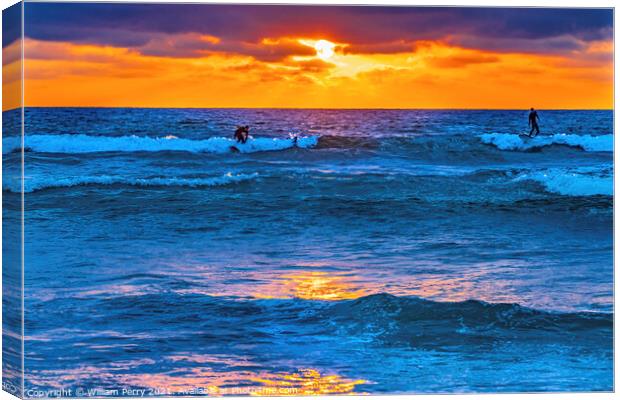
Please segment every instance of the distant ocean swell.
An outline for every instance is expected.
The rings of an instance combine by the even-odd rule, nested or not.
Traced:
[[[435,345],[447,341],[460,341],[462,336],[473,335],[484,335],[489,338],[508,335],[517,339],[539,337],[541,332],[545,332],[543,340],[550,340],[557,334],[586,339],[590,335],[602,336],[610,340],[613,323],[613,314],[600,312],[562,312],[538,310],[511,303],[491,303],[475,300],[456,302],[439,302],[411,296],[396,296],[385,293],[374,294],[351,300],[340,300],[332,301],[291,298],[279,299],[228,299],[224,297],[193,294],[183,295],[172,292],[160,293],[150,293],[130,296],[122,295],[106,299],[107,306],[135,315],[153,315],[153,310],[163,309],[162,304],[177,304],[180,310],[207,310],[214,319],[220,317],[229,318],[233,309],[237,315],[259,315],[276,320],[296,321],[300,323],[321,323],[344,329],[357,336],[362,335],[385,339],[404,341],[411,343],[426,341]]]
[[[541,186],[545,192],[567,196],[613,196],[613,170],[609,167],[582,167],[580,168],[555,168],[532,170],[523,169],[515,170],[491,170],[483,169],[464,174],[458,171],[448,174],[441,169],[436,172],[428,171],[413,171],[397,174],[401,180],[440,177],[448,178],[457,177],[464,179],[482,180],[490,185],[517,184],[533,182]],[[29,193],[49,189],[79,186],[109,186],[114,185],[144,187],[170,186],[175,187],[218,187],[253,180],[259,177],[259,173],[234,173],[230,172],[220,176],[206,177],[165,176],[137,177],[111,176],[111,175],[55,177],[26,177],[24,183],[24,192]],[[394,173],[377,172],[371,171],[367,173],[344,171],[334,171],[327,173],[337,179],[348,179],[353,175],[358,179],[368,176],[369,178],[394,177]],[[293,170],[283,169],[283,175],[279,175],[273,170],[269,175],[273,178],[280,176],[290,179],[308,179],[307,173],[301,174]],[[16,193],[21,192],[20,181],[6,180],[3,185],[3,190]],[[321,170],[312,172],[319,177],[324,174]],[[360,185],[367,185],[366,181],[360,181]]]
[[[376,325],[386,328],[395,323],[399,329],[420,335],[414,325],[443,325],[450,326],[458,333],[468,333],[506,329],[511,330],[536,330],[570,332],[582,332],[593,329],[604,329],[610,332],[613,324],[613,315],[609,313],[585,312],[561,313],[538,310],[511,303],[491,303],[475,300],[459,302],[439,302],[416,297],[402,297],[381,293],[353,300],[343,301],[333,305],[327,311],[329,317],[350,321],[354,320],[369,326],[383,319],[385,323]]]
[[[161,137],[135,136],[93,136],[81,134],[41,135],[25,136],[25,150],[43,153],[61,153],[70,154],[108,152],[148,152],[179,151],[197,153],[212,153],[219,154],[230,153],[232,145],[241,153],[285,150],[295,147],[301,148],[334,149],[378,149],[383,145],[391,143],[395,147],[406,149],[412,147],[441,152],[451,150],[471,151],[480,143],[494,146],[500,150],[517,151],[526,151],[551,146],[568,146],[590,152],[613,152],[613,135],[592,136],[588,135],[560,134],[527,138],[512,134],[489,133],[474,137],[474,142],[470,136],[452,136],[447,139],[441,136],[397,137],[382,140],[377,138],[336,136],[299,136],[296,141],[292,138],[252,138],[243,145],[232,139],[224,137],[212,137],[200,140],[187,139],[169,135]],[[3,142],[3,154],[21,150],[20,137],[4,137]]]
[[[258,177],[258,173],[246,174],[236,174],[228,173],[220,176],[205,178],[152,177],[148,178],[134,178],[118,176],[82,176],[59,178],[52,177],[45,179],[25,179],[24,184],[24,192],[29,193],[45,189],[81,186],[99,185],[100,186],[119,185],[145,187],[168,186],[205,187],[216,186],[220,186],[237,183],[254,179]],[[3,189],[12,192],[16,193],[20,192],[20,186],[11,186],[5,183]]]

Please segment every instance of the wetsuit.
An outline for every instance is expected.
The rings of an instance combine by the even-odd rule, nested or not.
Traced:
[[[531,128],[529,135],[529,136],[533,136],[532,135],[535,130],[537,136],[540,132],[538,124],[538,115],[536,111],[531,111],[529,115],[529,121]]]
[[[241,143],[245,143],[247,140],[247,136],[245,133],[247,132],[245,128],[243,127],[239,128],[238,128],[235,133],[234,136],[238,143],[241,142]]]

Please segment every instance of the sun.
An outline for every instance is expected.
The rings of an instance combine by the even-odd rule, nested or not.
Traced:
[[[326,40],[322,39],[315,42],[314,47],[317,53],[318,57],[324,60],[327,60],[332,57],[335,53],[335,44]]]
[[[317,40],[305,39],[298,39],[299,43],[312,48],[316,51],[316,56],[324,61],[327,61],[335,55],[335,49],[337,44],[324,39]]]

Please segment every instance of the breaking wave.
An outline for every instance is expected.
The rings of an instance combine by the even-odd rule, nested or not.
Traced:
[[[558,134],[546,136],[537,136],[533,138],[527,138],[513,134],[491,133],[480,135],[480,138],[483,143],[493,145],[502,150],[528,150],[540,148],[553,145],[563,145],[580,148],[586,151],[595,152],[613,152],[613,135],[610,134],[597,136],[568,134]]]
[[[148,187],[159,186],[183,186],[188,187],[221,186],[251,180],[259,176],[257,173],[249,174],[236,174],[228,173],[220,176],[205,178],[188,178],[166,177],[136,178],[117,176],[81,176],[61,178],[37,179],[30,179],[26,178],[24,182],[24,192],[29,193],[41,190],[57,188],[92,185],[122,185]],[[6,185],[3,189],[11,192],[18,193],[21,191],[21,187]]]
[[[120,137],[60,134],[62,135],[38,135],[26,136],[24,146],[26,150],[44,153],[63,153],[67,154],[80,153],[111,152],[150,152],[173,151],[216,153],[229,153],[234,150],[243,153],[248,153],[283,150],[295,147],[306,148],[314,147],[318,142],[318,136],[299,136],[296,141],[292,138],[251,138],[244,144],[238,143],[233,139],[221,137],[213,137],[202,140],[195,140],[180,138],[170,135],[163,137],[120,136]],[[20,137],[8,137],[3,139],[3,153],[15,152],[21,149]]]
[[[212,137],[200,140],[181,138],[171,135],[159,137],[131,136],[94,136],[81,134],[37,135],[26,136],[24,146],[26,151],[45,153],[63,153],[67,154],[109,152],[151,152],[176,151],[198,153],[212,153],[221,154],[233,152],[248,153],[284,150],[295,147],[325,149],[378,149],[386,145],[390,148],[407,149],[411,151],[421,151],[425,154],[445,155],[451,152],[470,154],[480,143],[492,145],[501,150],[524,151],[555,145],[563,145],[578,148],[590,152],[613,152],[613,135],[592,136],[588,135],[560,134],[530,138],[512,134],[491,133],[478,136],[479,141],[467,136],[421,136],[413,138],[397,137],[382,140],[377,138],[356,136],[351,137],[341,136],[298,136],[296,141],[293,137],[287,138],[250,138],[245,144],[237,143],[234,139],[223,137]],[[21,150],[21,137],[3,137],[3,154]]]
[[[563,335],[569,334],[584,336],[589,332],[610,340],[613,323],[613,315],[609,313],[591,312],[556,312],[533,309],[514,303],[491,303],[475,300],[456,302],[439,302],[416,297],[399,297],[384,293],[380,293],[353,300],[339,302],[326,310],[326,317],[340,326],[348,325],[355,330],[356,334],[364,333],[381,337],[390,341],[401,341],[420,344],[427,342],[437,346],[443,341],[459,341],[458,334],[465,336],[480,335],[495,337],[509,335],[515,338],[527,338],[532,336],[527,333],[539,335],[542,330],[546,332],[547,338],[551,338],[552,332]]]
[[[152,310],[153,305],[176,304],[188,313],[195,309],[209,310],[210,316],[214,322],[231,316],[231,310],[245,314],[260,313],[264,320],[278,320],[296,321],[304,325],[318,323],[357,337],[371,337],[387,342],[404,341],[421,343],[425,341],[436,346],[446,342],[460,341],[464,337],[472,335],[483,335],[493,337],[510,335],[515,338],[541,338],[553,341],[553,332],[575,338],[594,335],[611,340],[611,330],[613,326],[613,313],[587,311],[573,312],[549,311],[531,308],[515,303],[493,303],[476,300],[453,302],[435,301],[413,296],[397,296],[386,293],[373,294],[350,300],[310,300],[297,298],[275,299],[234,299],[223,296],[197,295],[190,298],[174,291],[164,293],[146,293],[139,295],[111,294],[109,307],[133,314],[143,315],[145,309]]]
[[[613,196],[613,171],[607,168],[603,169],[585,168],[570,169],[552,168],[546,170],[522,173],[515,178],[515,181],[534,181],[543,185],[547,191],[568,196],[593,196],[598,195]]]

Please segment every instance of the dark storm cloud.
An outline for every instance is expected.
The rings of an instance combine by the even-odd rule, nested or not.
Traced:
[[[394,52],[407,51],[416,40],[444,40],[455,44],[484,49],[510,51],[559,52],[577,48],[587,41],[609,39],[613,36],[613,18],[611,9],[492,8],[380,7],[215,5],[174,4],[26,3],[26,37],[42,40],[52,40],[131,47],[140,50],[144,45],[150,53],[158,53],[149,42],[162,35],[203,34],[221,38],[220,50],[225,51],[228,45],[231,51],[250,55],[258,50],[252,46],[265,38],[298,37],[328,38],[333,41],[350,44],[349,52],[380,52],[382,45]],[[159,53],[168,54],[162,49]]]
[[[2,11],[2,20],[3,24],[2,31],[2,46],[5,47],[21,37],[21,3],[18,3]]]

